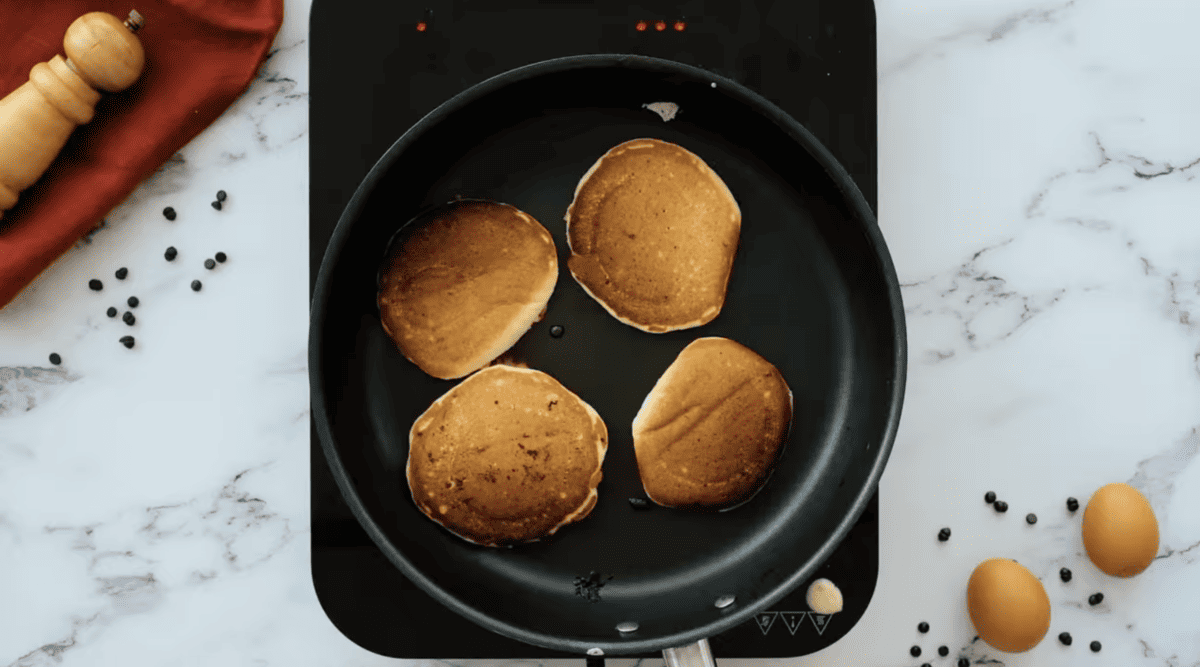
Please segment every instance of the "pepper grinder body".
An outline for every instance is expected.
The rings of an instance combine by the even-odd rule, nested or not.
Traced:
[[[144,50],[134,31],[142,26],[142,17],[135,10],[125,22],[105,12],[93,12],[76,19],[67,30],[63,43],[67,58],[57,54],[49,61],[33,65],[28,81],[0,101],[0,218],[16,204],[20,193],[40,178],[60,152],[75,128],[91,120],[102,92],[119,92],[134,84],[144,68]]]

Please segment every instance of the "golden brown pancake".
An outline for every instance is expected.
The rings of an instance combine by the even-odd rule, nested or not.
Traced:
[[[511,205],[480,201],[460,201],[439,209],[416,231],[402,241],[393,243],[380,274],[378,298],[382,325],[403,355],[431,376],[442,379],[460,378],[480,369],[510,348],[543,314],[558,277],[557,251],[550,233],[535,219]]]
[[[537,540],[587,516],[595,505],[608,438],[605,425],[594,409],[546,373],[497,364],[475,373],[438,399],[412,426],[406,476],[415,502],[427,516],[463,539],[486,546],[497,546]]]
[[[600,158],[581,179],[566,215],[568,240],[572,254],[567,264],[574,278],[591,296],[620,321],[653,334],[705,325],[716,317],[722,308],[740,233],[741,215],[737,202],[721,178],[699,157],[675,144],[652,139],[636,139],[617,145]]]
[[[792,416],[792,394],[782,375],[773,365],[748,348],[724,337],[699,338],[683,349],[654,386],[631,423],[639,474],[648,497],[661,506],[703,509],[728,509],[747,500],[765,484],[785,443]]]

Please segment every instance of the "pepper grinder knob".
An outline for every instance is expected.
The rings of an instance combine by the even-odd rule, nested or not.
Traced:
[[[33,65],[28,81],[0,101],[0,216],[16,204],[19,193],[38,180],[57,156],[76,127],[91,121],[102,92],[115,93],[126,89],[138,79],[144,68],[144,50],[135,33],[145,22],[135,9],[125,22],[106,12],[92,12],[79,17],[67,29],[63,44],[67,59],[57,54],[49,61]]]

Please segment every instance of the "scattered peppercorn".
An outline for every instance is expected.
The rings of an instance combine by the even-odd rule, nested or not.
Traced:
[[[216,252],[215,257],[216,261],[220,263],[224,263],[227,259],[227,255],[223,252]]]
[[[915,645],[910,648],[910,654],[914,657],[919,657],[921,654],[921,650],[919,646]]]
[[[1063,632],[1058,635],[1059,642],[1066,646],[1070,646],[1072,643],[1072,636],[1067,632]]]
[[[224,202],[227,197],[227,193],[223,190],[219,190],[216,194],[216,200],[220,202]]]
[[[134,337],[126,335],[119,339],[119,342],[125,346],[126,348],[131,349],[134,347],[135,341]]]
[[[949,648],[943,645],[938,648],[938,652],[940,656],[944,657],[949,654]]]
[[[997,500],[993,505],[994,509],[998,512],[1003,513],[1007,511],[1008,505],[1005,501]]]
[[[933,667],[929,664],[931,663],[922,663],[921,667]]]
[[[929,624],[923,621],[918,624],[918,631],[922,633],[927,633],[930,628]]]
[[[191,283],[191,289],[196,292],[200,291],[202,286],[201,281],[197,280],[193,280]]]
[[[995,502],[996,498],[996,494],[992,491],[986,492],[984,497],[987,504],[991,504]]]
[[[650,507],[649,503],[646,499],[634,497],[630,497],[628,500],[629,504],[635,509],[641,510],[648,509]]]
[[[958,667],[969,667],[970,662],[967,658],[963,657],[958,660]]]
[[[95,291],[99,291],[103,289],[103,283],[98,279],[92,279],[88,281],[89,288]]]
[[[938,540],[943,542],[948,541],[951,535],[951,531],[949,527],[944,527],[939,531],[938,536]]]
[[[132,312],[126,311],[122,318],[122,319],[126,324],[131,326],[135,323],[136,319]]]
[[[1089,646],[1093,652],[1100,652],[1101,648],[1101,643],[1098,641],[1092,641]]]
[[[130,296],[127,300],[127,304],[132,308],[136,308],[140,303],[139,299],[135,296]]]
[[[51,353],[49,356],[49,360],[53,365],[57,365],[61,364],[61,357],[56,353]]]
[[[1029,513],[1026,517],[1027,523],[1031,525],[1036,524],[1037,518],[1034,513]]]
[[[212,259],[206,259],[204,262],[204,267],[209,270],[215,269],[216,262]]]
[[[120,268],[115,271],[115,277],[120,280],[124,280],[128,274],[128,270],[125,266]]]
[[[1070,512],[1074,512],[1078,509],[1079,505],[1078,500],[1073,497],[1068,497],[1066,502],[1067,508]]]
[[[1064,567],[1060,569],[1059,575],[1061,579],[1064,583],[1071,581],[1072,577],[1072,572],[1068,568]]]
[[[171,246],[165,250],[164,256],[167,261],[173,261],[177,255],[177,251],[175,247]]]
[[[106,312],[107,316],[111,318],[117,316],[118,312],[117,308],[113,307],[109,307]]]
[[[1097,592],[1091,595],[1088,599],[1089,605],[1094,606],[1099,604],[1103,601],[1104,597],[1102,593]]]
[[[169,206],[163,209],[163,213],[164,217],[170,221],[174,221],[176,218],[176,210]]]
[[[222,203],[219,201],[212,201],[211,206],[215,209],[219,211],[222,209]]]
[[[565,328],[560,325],[553,325],[550,329],[550,335],[555,338],[559,338],[563,336],[565,332]]]

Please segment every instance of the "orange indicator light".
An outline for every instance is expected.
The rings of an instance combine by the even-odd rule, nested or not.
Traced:
[[[427,27],[427,26],[426,22],[422,21],[416,24],[416,30],[420,32],[422,32],[426,31]]]
[[[682,21],[676,21],[674,24],[674,29],[681,32],[686,29],[686,24]]]
[[[640,32],[647,30],[647,25],[646,21],[638,21],[635,26],[635,29]]]
[[[660,32],[666,29],[666,23],[660,20],[655,23],[655,29]]]

